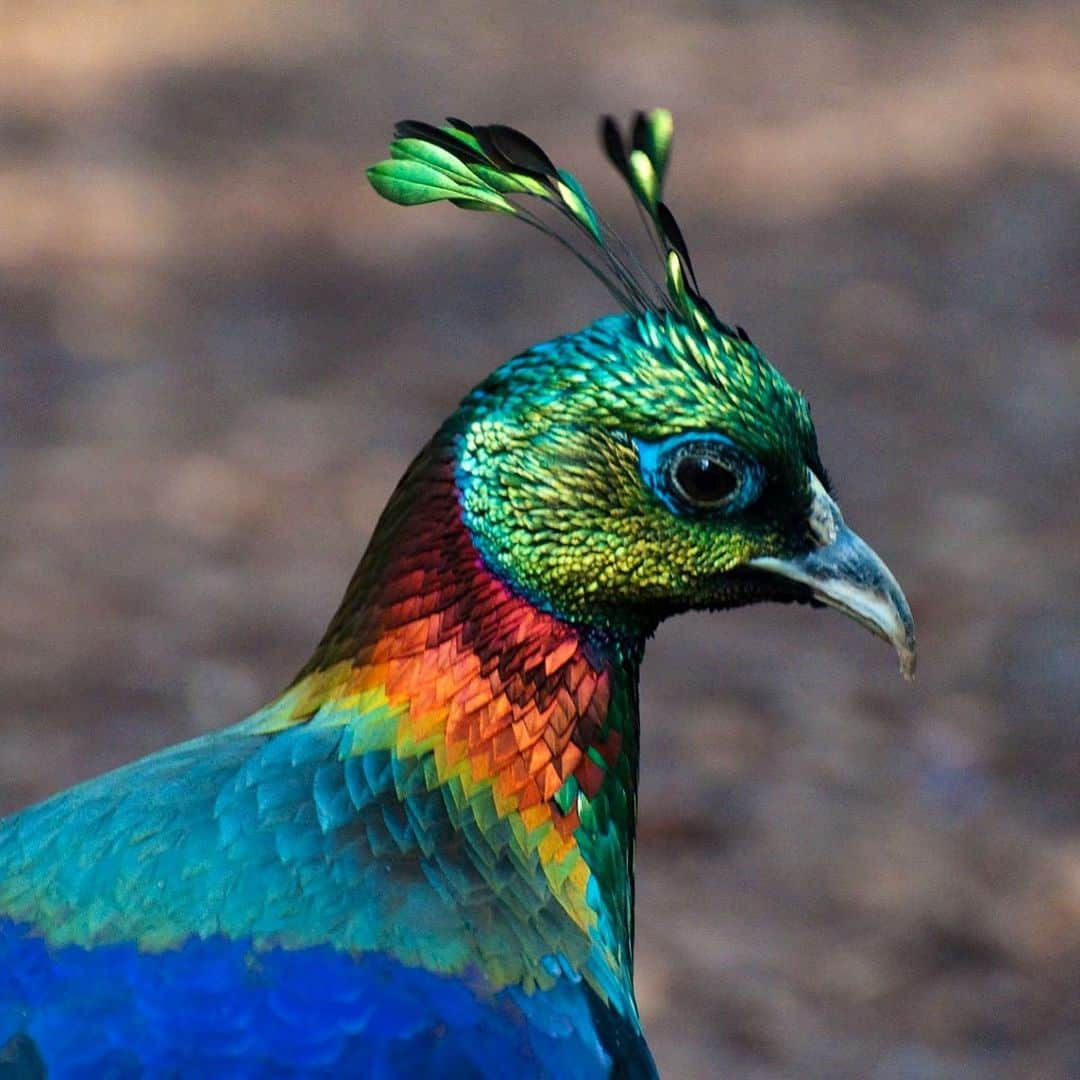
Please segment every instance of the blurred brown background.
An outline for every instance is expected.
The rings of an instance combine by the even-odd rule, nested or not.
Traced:
[[[639,867],[639,992],[647,1027],[666,1076],[942,1078],[1080,1076],[1080,493],[1077,485],[1080,312],[1080,7],[1075,3],[620,3],[475,4],[7,2],[0,6],[0,813],[155,748],[237,720],[288,681],[320,634],[402,466],[469,386],[515,350],[588,322],[611,302],[551,244],[506,220],[441,207],[402,211],[376,199],[361,171],[383,155],[393,120],[454,115],[520,125],[577,173],[628,233],[635,220],[595,145],[596,114],[664,103],[677,115],[671,194],[716,309],[744,326],[813,402],[823,450],[849,520],[880,550],[905,586],[920,628],[920,680],[904,685],[886,648],[837,615],[777,607],[682,619],[664,628],[646,658]]]

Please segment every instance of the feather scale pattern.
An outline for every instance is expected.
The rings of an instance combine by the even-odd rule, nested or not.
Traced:
[[[894,642],[907,672],[914,668],[914,625],[898,584],[870,548],[847,529],[830,494],[807,404],[742,332],[721,323],[698,292],[685,239],[661,195],[673,135],[670,114],[660,109],[636,117],[628,140],[611,119],[602,124],[603,145],[640,207],[665,265],[665,293],[603,224],[578,181],[529,138],[503,125],[401,123],[387,160],[368,172],[377,191],[403,206],[438,201],[513,215],[568,245],[628,310],[519,354],[473,390],[415,459],[389,501],[338,610],[309,661],[279,698],[233,727],[163,751],[0,821],[0,1080],[99,1076],[655,1077],[633,989],[633,858],[639,750],[638,676],[646,642],[661,620],[679,612],[772,600],[832,603]],[[584,252],[519,204],[532,197],[576,227]]]

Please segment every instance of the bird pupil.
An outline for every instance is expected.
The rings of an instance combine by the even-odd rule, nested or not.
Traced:
[[[687,457],[680,461],[676,467],[675,478],[680,489],[692,500],[702,503],[716,502],[726,498],[734,491],[737,485],[737,479],[729,468],[712,458],[701,455]]]

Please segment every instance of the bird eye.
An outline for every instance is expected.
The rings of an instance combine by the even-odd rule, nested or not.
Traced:
[[[682,457],[675,464],[671,474],[673,484],[678,493],[690,502],[703,506],[709,506],[724,502],[739,488],[739,478],[728,465],[707,454],[697,453]]]
[[[760,464],[728,438],[717,433],[680,433],[657,442],[636,440],[643,481],[672,512],[691,515],[727,514],[745,507],[758,496],[763,482],[763,470]]]

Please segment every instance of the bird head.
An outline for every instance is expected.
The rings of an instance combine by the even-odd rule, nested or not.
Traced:
[[[685,241],[661,194],[673,134],[670,113],[638,113],[629,138],[607,117],[601,129],[604,147],[644,212],[663,260],[664,285],[658,285],[602,222],[573,174],[557,168],[535,142],[507,126],[478,127],[452,118],[444,128],[407,120],[398,126],[389,159],[368,171],[379,194],[406,205],[445,199],[460,207],[508,213],[560,239],[607,285],[627,313],[601,319],[583,331],[535,347],[506,363],[469,394],[443,430],[455,447],[456,477],[464,518],[485,561],[532,601],[563,618],[602,629],[651,629],[663,617],[687,609],[732,607],[765,600],[805,602],[837,608],[895,646],[905,676],[915,669],[914,625],[903,592],[882,560],[846,524],[830,492],[807,402],[765,358],[746,333],[721,321],[699,292]],[[587,242],[584,251],[522,205],[522,197],[533,197],[562,215]]]

